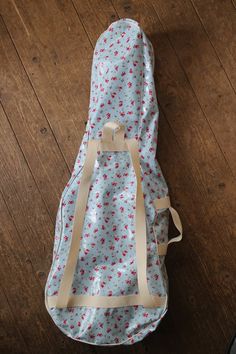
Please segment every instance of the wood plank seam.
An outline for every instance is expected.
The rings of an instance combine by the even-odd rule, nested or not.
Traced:
[[[53,224],[54,222],[53,218],[49,210],[46,202],[43,195],[42,194],[38,184],[35,178],[29,163],[27,159],[21,146],[17,137],[10,121],[2,103],[0,103],[4,113],[6,115],[7,119],[12,131],[18,146],[25,160],[26,164],[27,165],[32,177],[44,203],[45,207],[52,222]]]
[[[222,61],[220,58],[216,49],[212,42],[207,30],[204,24],[196,7],[193,0],[189,0],[199,20],[210,43],[214,51],[216,56],[221,64],[227,78],[235,94],[236,94],[236,91],[228,75],[227,71],[226,71]]]
[[[236,178],[236,175],[235,177],[233,171],[231,168],[229,161],[228,161],[222,148],[219,143],[211,124],[204,110],[203,109],[198,97],[189,79],[188,75],[185,70],[180,59],[179,58],[178,54],[168,34],[168,32],[165,27],[158,14],[156,10],[152,4],[151,5],[162,27],[165,32],[171,47],[175,54],[178,59],[178,62],[183,72],[188,83],[191,88],[192,93],[196,100],[201,110],[201,111],[205,118],[208,124],[209,128],[212,133],[213,137],[214,135],[215,142],[218,146],[230,171],[233,178]]]
[[[14,41],[6,24],[2,15],[0,13],[0,17],[3,23],[11,41],[12,45],[13,45],[18,58],[27,77],[31,87],[33,91],[37,101],[49,126],[50,128],[51,133],[54,138],[55,141],[61,154],[66,165],[69,173],[71,173],[71,170],[67,162],[59,144],[57,140],[51,125],[44,110],[39,98],[35,90],[34,86],[22,61],[16,46]]]
[[[3,287],[0,285],[1,290],[6,299],[7,304],[8,304],[9,309],[11,312],[11,314],[13,318],[17,325],[17,317],[12,308],[11,304]],[[20,337],[25,345],[25,347],[27,351],[28,354],[29,352],[28,347],[24,337],[20,328],[20,326],[15,326],[16,330],[19,334]]]

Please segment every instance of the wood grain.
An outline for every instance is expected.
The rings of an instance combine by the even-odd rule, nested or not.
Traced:
[[[2,16],[34,89],[41,104],[67,163],[71,170],[74,163],[75,156],[78,151],[84,128],[84,123],[87,119],[89,91],[90,83],[91,45],[84,32],[72,3],[68,1],[33,1],[3,1],[1,8]]]
[[[0,349],[2,353],[29,353],[25,342],[14,319],[13,315],[6,296],[5,295],[1,285],[0,292]]]
[[[225,1],[223,2],[219,0],[212,1],[196,0],[191,0],[194,7],[204,28],[211,43],[214,48],[219,59],[235,91],[236,91],[236,5],[234,1]]]
[[[54,219],[60,195],[59,191],[63,189],[65,184],[69,177],[69,171],[65,161],[49,124],[46,118],[24,70],[2,20],[0,20],[0,34],[2,39],[0,44],[1,80],[1,101],[17,140],[31,170],[52,218]]]
[[[3,20],[0,24],[1,44],[1,94],[2,106],[0,124],[0,148],[1,170],[0,188],[2,195],[0,202],[2,243],[1,254],[4,261],[1,269],[2,301],[1,315],[4,331],[2,336],[3,352],[76,353],[150,353],[158,351],[164,354],[219,354],[224,353],[235,330],[235,308],[234,296],[236,292],[235,221],[236,198],[235,179],[235,69],[233,36],[234,16],[229,3],[189,0],[167,1],[157,0],[100,0],[51,0],[47,1],[25,0],[5,0],[0,5]],[[46,313],[43,302],[43,288],[51,260],[54,222],[58,199],[75,159],[83,132],[88,109],[91,64],[93,49],[99,36],[112,21],[124,17],[137,19],[150,38],[154,47],[156,63],[155,77],[160,110],[158,148],[157,156],[167,181],[174,206],[179,210],[184,226],[184,239],[181,245],[171,248],[167,258],[167,265],[170,281],[170,295],[169,312],[157,331],[140,343],[130,347],[96,348],[72,341],[59,332]]]
[[[236,134],[236,127],[234,123],[236,116],[236,106],[235,93],[220,61],[216,55],[214,50],[197,16],[191,3],[185,0],[169,1],[153,1],[153,5],[158,14],[163,27],[166,32],[171,44],[177,55],[184,72],[195,94],[205,118],[209,124],[223,154],[226,159],[233,174],[236,178],[236,162],[235,158],[236,150],[234,142]]]

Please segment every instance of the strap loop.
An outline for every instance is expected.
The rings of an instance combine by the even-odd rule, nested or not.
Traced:
[[[168,208],[171,214],[173,222],[176,228],[179,232],[179,235],[175,237],[170,239],[167,243],[164,243],[158,244],[158,254],[161,255],[166,255],[168,246],[170,243],[179,242],[182,240],[183,230],[181,221],[178,213],[177,212],[171,205],[169,195],[165,197],[159,199],[155,199],[154,202],[155,207],[157,210],[162,209],[166,209]]]
[[[124,140],[125,129],[123,125],[122,125],[117,122],[108,122],[104,125],[102,135],[102,142],[112,142],[113,140],[118,141]]]

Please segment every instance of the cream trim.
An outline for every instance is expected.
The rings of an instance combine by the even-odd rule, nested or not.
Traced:
[[[78,296],[73,295],[69,297],[68,303],[66,307],[73,307],[80,306],[91,307],[108,308],[112,308],[129,306],[142,305],[147,302],[146,296],[142,297],[140,294],[136,295],[130,294],[132,295],[112,296],[108,296],[86,295],[76,295]],[[148,307],[161,307],[166,308],[167,304],[167,296],[149,295],[151,298],[151,306],[145,306]],[[54,307],[58,307],[57,302],[58,296],[48,296],[46,299],[46,307],[50,308]]]

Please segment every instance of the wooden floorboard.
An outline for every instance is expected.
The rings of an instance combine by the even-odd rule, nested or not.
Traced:
[[[38,101],[34,91],[31,85],[4,24],[0,18],[0,32],[1,36],[0,51],[0,60],[3,74],[2,79],[1,103],[13,130],[18,143],[27,161],[36,182],[44,199],[51,216],[54,218],[56,207],[58,203],[60,194],[59,192],[68,179],[69,175],[69,170],[64,159],[50,126]]]
[[[193,0],[164,1],[160,0],[112,0],[48,0],[2,0],[0,7],[2,18],[0,22],[1,107],[0,114],[0,158],[1,162],[0,197],[1,268],[0,317],[2,324],[1,353],[115,353],[151,353],[155,351],[165,354],[224,354],[235,329],[235,295],[236,291],[235,222],[236,199],[235,178],[236,169],[235,160],[236,105],[235,94],[236,79],[234,34],[235,18],[232,2]],[[184,226],[184,240],[181,245],[171,248],[166,262],[170,280],[170,295],[169,312],[157,331],[143,341],[131,347],[98,348],[71,341],[58,331],[46,312],[43,301],[43,290],[50,265],[52,253],[54,224],[59,198],[75,161],[88,113],[90,78],[93,49],[99,36],[111,22],[123,17],[129,17],[139,21],[153,43],[156,60],[155,78],[160,109],[158,159],[168,183],[174,206],[178,207]]]
[[[236,47],[235,43],[236,41],[236,5],[235,1],[223,1],[217,0],[213,1],[195,0],[191,0],[193,5],[206,32],[210,40],[223,67],[234,90],[236,93]]]
[[[204,115],[209,124],[222,152],[226,159],[236,178],[236,172],[235,149],[234,142],[236,134],[235,119],[236,106],[235,93],[220,61],[217,56],[191,3],[185,0],[169,1],[153,1],[153,6],[158,14],[159,18],[172,46],[177,54],[179,61],[194,92]]]
[[[16,353],[29,353],[28,348],[25,342],[23,337],[20,332],[20,329],[15,321],[12,311],[9,305],[8,300],[1,286],[0,291],[0,333],[1,333],[0,337],[1,339],[0,344],[0,348],[1,352]]]
[[[87,119],[90,81],[90,71],[92,51],[90,42],[82,27],[72,3],[68,1],[63,2],[45,1],[4,1],[1,11],[8,30],[33,87],[67,163],[71,170],[81,139],[81,133],[84,129],[84,123]]]

